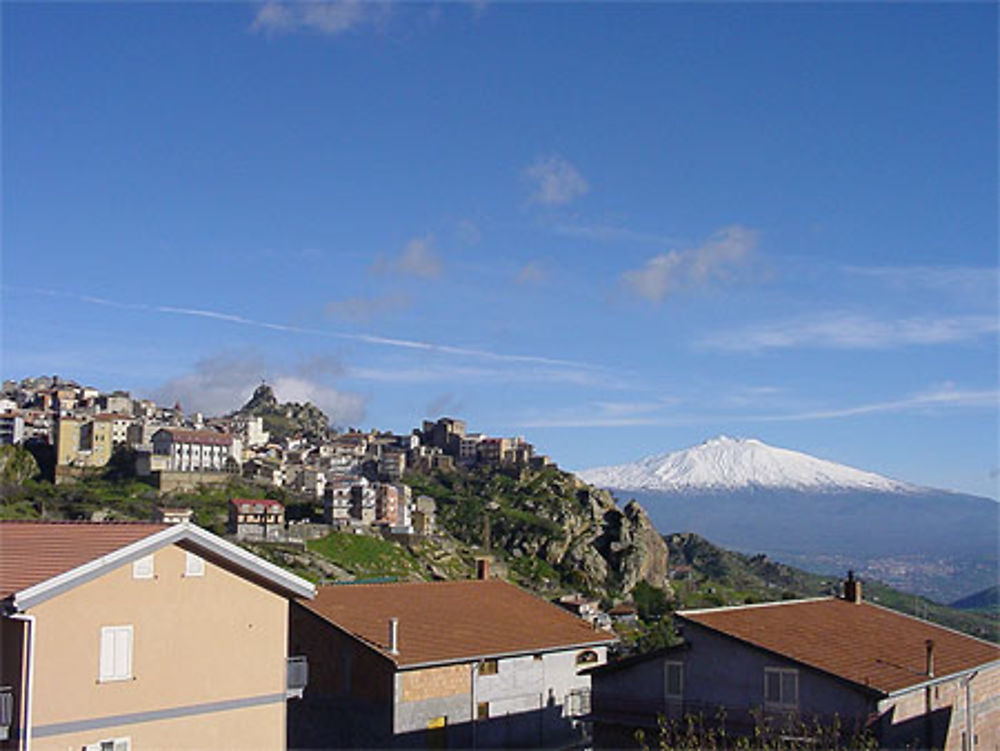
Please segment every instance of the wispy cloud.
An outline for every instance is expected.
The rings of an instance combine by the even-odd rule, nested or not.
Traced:
[[[522,267],[517,273],[514,280],[519,284],[538,284],[544,282],[547,278],[547,274],[543,267],[536,261],[530,261]]]
[[[532,184],[534,189],[529,198],[530,202],[546,205],[565,205],[588,192],[589,184],[572,164],[561,156],[553,155],[538,159],[524,170],[524,175]]]
[[[554,233],[560,235],[579,238],[595,242],[608,243],[618,243],[622,242],[655,245],[668,245],[676,243],[676,238],[662,234],[642,232],[618,226],[604,225],[587,225],[564,223],[557,223],[551,228]]]
[[[584,362],[539,356],[502,353],[483,349],[388,337],[369,334],[357,334],[281,324],[253,319],[220,311],[170,306],[120,302],[107,299],[34,288],[17,288],[2,284],[0,288],[42,295],[76,300],[82,302],[125,310],[202,318],[239,325],[308,336],[353,341],[364,344],[437,354],[476,358],[491,361],[565,367],[594,372],[607,372],[608,368]]]
[[[328,316],[359,323],[367,323],[379,317],[409,309],[413,303],[409,296],[402,294],[366,297],[356,296],[328,302],[324,307],[324,311]]]
[[[838,408],[812,410],[786,414],[753,416],[742,418],[746,420],[769,422],[792,421],[807,421],[843,418],[881,413],[926,411],[936,409],[975,408],[997,409],[1000,405],[1000,390],[959,390],[949,387],[945,387],[896,399]]]
[[[682,250],[674,250],[654,256],[641,268],[624,272],[621,276],[621,283],[631,292],[654,303],[659,303],[670,294],[683,289],[701,286],[713,280],[729,279],[738,267],[744,263],[757,244],[757,232],[740,225],[732,225],[717,232],[703,246]]]
[[[841,269],[851,275],[881,280],[888,284],[906,289],[921,288],[959,293],[988,292],[995,297],[1000,279],[1000,270],[995,267],[933,266],[901,266],[879,267],[846,266]]]
[[[909,346],[920,346],[962,343],[984,336],[995,336],[1000,329],[1000,322],[993,316],[974,315],[943,317],[916,317],[886,320],[849,312],[839,312],[806,319],[774,321],[711,336],[703,343],[706,348],[739,352],[802,347],[849,349],[888,349]]]
[[[378,258],[372,268],[375,273],[391,273],[426,278],[433,278],[441,275],[442,265],[439,257],[433,248],[433,239],[430,235],[410,240],[398,256],[387,258],[382,257]]]
[[[367,24],[376,23],[388,13],[390,6],[386,3],[357,0],[295,0],[291,2],[266,2],[258,8],[250,28],[255,33],[288,33],[306,30],[328,35],[338,35]]]
[[[780,413],[744,414],[730,414],[713,412],[657,414],[639,408],[634,412],[596,409],[592,402],[578,408],[548,415],[534,416],[518,423],[518,427],[545,428],[581,428],[658,427],[689,425],[785,422],[803,422],[850,418],[882,413],[922,413],[930,415],[958,409],[986,409],[997,410],[1000,406],[1000,390],[962,390],[947,386],[895,399],[852,405]]]
[[[268,380],[279,401],[310,402],[322,409],[334,424],[357,423],[363,418],[365,402],[361,395],[342,391],[319,380],[316,376],[329,376],[329,367],[317,372],[316,362],[307,362],[296,372],[272,372],[263,358],[255,355],[224,353],[199,360],[191,371],[171,378],[151,395],[157,402],[171,404],[179,402],[187,413],[200,412],[206,415],[220,415],[234,411],[244,404],[262,380]]]

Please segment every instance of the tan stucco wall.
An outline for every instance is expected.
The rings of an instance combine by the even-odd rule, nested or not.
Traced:
[[[471,689],[471,664],[458,664],[446,666],[401,672],[401,698],[403,702],[419,701],[432,698],[439,698],[469,693]]]
[[[284,693],[288,600],[206,560],[204,577],[184,577],[185,551],[171,545],[154,553],[155,579],[133,579],[131,563],[46,601],[29,611],[37,617],[34,726],[40,730],[52,724]],[[133,734],[133,748],[272,748],[282,748],[285,736],[285,702],[277,700],[265,706],[145,723],[128,732],[107,728],[51,737],[36,737],[34,748],[75,748],[102,739]],[[132,680],[99,683],[99,658],[101,626],[133,626]],[[215,732],[219,742],[205,742]]]
[[[973,730],[977,740],[975,746],[976,750],[1000,751],[1000,664],[986,668],[980,669],[971,681],[971,692],[967,693],[965,677],[942,681],[930,688],[931,711],[951,707],[951,714],[944,751],[962,751],[962,733],[966,730],[967,698],[971,693]],[[923,716],[925,711],[926,697],[925,689],[919,689],[881,702],[879,707],[880,712],[895,706],[893,718],[895,724]]]

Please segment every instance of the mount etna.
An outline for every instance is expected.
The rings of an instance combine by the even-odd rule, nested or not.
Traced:
[[[947,603],[997,583],[1000,505],[992,499],[917,486],[791,450],[773,447],[758,440],[720,436],[688,449],[642,459],[633,463],[592,469],[577,473],[587,482],[640,501],[661,533],[693,531],[724,545],[746,552],[763,552],[777,560],[822,573],[842,573],[849,568],[893,586]]]

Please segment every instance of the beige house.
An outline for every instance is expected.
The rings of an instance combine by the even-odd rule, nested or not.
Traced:
[[[286,742],[286,698],[301,695],[304,663],[287,655],[289,597],[313,598],[313,585],[191,524],[2,522],[0,530],[0,724],[0,749],[68,749],[284,749]]]

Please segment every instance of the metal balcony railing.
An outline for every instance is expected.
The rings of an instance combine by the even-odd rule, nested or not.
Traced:
[[[294,656],[287,658],[286,673],[286,698],[301,698],[308,683],[308,662],[306,656]]]

